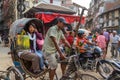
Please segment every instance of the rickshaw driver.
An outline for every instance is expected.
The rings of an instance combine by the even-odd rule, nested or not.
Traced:
[[[49,29],[47,32],[44,43],[42,51],[43,51],[44,56],[48,61],[48,62],[50,69],[49,76],[50,80],[53,80],[57,66],[58,62],[57,64],[56,56],[55,58],[57,51],[59,54],[61,59],[65,59],[65,57],[61,51],[58,45],[61,39],[63,42],[64,44],[65,42],[66,46],[68,46],[70,48],[72,47],[70,45],[65,38],[63,33],[61,29],[64,28],[64,27],[66,23],[65,19],[63,17],[59,17],[58,20],[57,24],[53,26],[50,28]],[[62,65],[61,64],[62,74],[64,74],[64,71],[62,71],[66,69],[63,69]]]

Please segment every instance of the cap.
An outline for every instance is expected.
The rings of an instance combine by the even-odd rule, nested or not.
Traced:
[[[118,32],[114,30],[113,33],[117,33]]]
[[[68,24],[65,19],[64,17],[60,17],[59,16],[58,21],[65,23],[63,24]]]
[[[106,31],[106,29],[103,29],[103,31]]]

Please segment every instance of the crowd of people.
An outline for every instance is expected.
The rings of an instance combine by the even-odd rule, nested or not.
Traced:
[[[49,28],[47,32],[44,40],[44,44],[39,44],[40,41],[36,41],[39,40],[43,40],[43,36],[36,30],[36,25],[32,23],[29,24],[27,33],[25,33],[29,36],[30,42],[30,49],[28,50],[23,50],[18,52],[19,57],[20,57],[26,60],[31,61],[32,61],[32,65],[30,69],[36,74],[36,73],[40,73],[40,71],[45,69],[45,65],[44,64],[47,59],[46,65],[48,61],[50,70],[49,73],[50,80],[53,80],[58,63],[56,57],[56,55],[59,55],[60,60],[62,60],[66,58],[66,56],[70,55],[72,48],[75,48],[79,54],[83,54],[87,52],[87,48],[86,47],[94,45],[98,46],[102,49],[103,53],[103,54],[102,58],[105,59],[107,54],[107,50],[110,43],[111,45],[111,52],[112,58],[114,57],[115,59],[118,55],[118,51],[120,50],[119,45],[120,47],[120,38],[117,34],[117,31],[114,30],[114,31],[110,33],[105,29],[104,29],[98,33],[99,32],[94,33],[90,32],[89,35],[86,35],[85,31],[81,30],[76,31],[70,30],[65,30],[65,32],[63,35],[62,29],[64,29],[67,23],[63,17],[61,17],[57,19],[57,24]],[[66,67],[66,65],[61,63],[62,75],[64,75]],[[42,47],[39,47],[40,46]]]

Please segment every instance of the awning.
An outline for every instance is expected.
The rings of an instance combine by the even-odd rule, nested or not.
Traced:
[[[48,23],[55,19],[55,18],[60,17],[64,17],[69,24],[70,24],[76,21],[76,22],[79,21],[80,17],[79,16],[75,16],[66,14],[52,13],[43,13],[45,12],[41,13],[43,12],[37,12],[39,13],[35,13],[35,17],[44,21],[44,23]],[[81,25],[82,24],[86,23],[85,22],[85,17],[82,17]]]
[[[76,13],[76,12],[72,10],[69,8],[61,6],[50,4],[39,2],[39,3],[35,5],[31,8],[25,11],[24,14],[24,15],[29,16],[27,15],[31,16],[29,15],[33,16],[35,14],[33,13],[40,12],[51,12],[55,13],[68,14],[72,15]]]
[[[76,12],[69,8],[62,6],[61,6],[50,4],[39,2],[41,3],[39,3],[33,6],[35,7],[32,8],[37,9],[41,11],[48,12],[60,13],[61,13],[65,14],[63,13],[68,14],[75,14]]]

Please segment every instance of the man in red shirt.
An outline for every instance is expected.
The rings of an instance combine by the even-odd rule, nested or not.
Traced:
[[[66,37],[67,41],[71,44],[69,45],[72,45],[74,40],[74,35],[73,37],[72,31],[70,31],[68,36]]]

